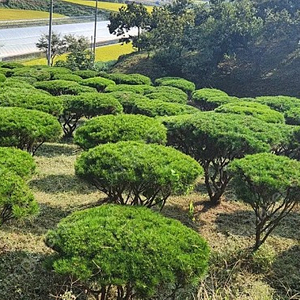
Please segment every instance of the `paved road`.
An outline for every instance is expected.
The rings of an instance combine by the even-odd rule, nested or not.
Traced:
[[[16,28],[4,29],[0,29],[0,60],[7,57],[22,55],[35,52],[39,52],[35,45],[38,40],[42,34],[48,34],[48,26],[37,26],[35,27]],[[89,22],[87,23],[70,24],[58,25],[53,25],[53,32],[58,33],[62,35],[69,34],[73,34],[79,36],[85,36],[90,40],[93,35],[94,29],[94,22]],[[97,42],[101,42],[108,41],[116,39],[116,35],[110,35],[107,27],[109,21],[101,21],[97,23]]]

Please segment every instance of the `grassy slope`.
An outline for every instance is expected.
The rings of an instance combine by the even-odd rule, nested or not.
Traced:
[[[100,9],[112,11],[118,11],[120,7],[124,6],[125,5],[124,3],[120,3],[104,2],[99,1],[98,4],[98,8]],[[73,3],[81,5],[95,7],[95,1],[89,0],[63,0],[63,1],[71,3]],[[151,12],[153,8],[154,7],[146,6],[148,11]]]
[[[0,8],[0,21],[13,20],[17,20],[44,19],[49,18],[49,13],[40,11],[28,10],[14,9],[10,9]],[[63,15],[54,13],[53,16],[55,18],[64,17]]]
[[[171,198],[163,211],[164,215],[177,219],[196,230],[208,240],[212,250],[211,266],[206,280],[202,283],[197,300],[222,300],[226,299],[253,300],[300,299],[295,294],[300,292],[299,284],[300,278],[300,265],[299,261],[300,249],[298,240],[300,220],[299,210],[295,212],[281,224],[258,254],[255,260],[247,259],[241,252],[253,243],[253,229],[254,219],[252,213],[248,207],[238,202],[226,201],[216,208],[208,209],[205,205],[207,198],[200,181],[197,191],[188,196]],[[21,224],[13,223],[3,226],[0,230],[0,299],[20,300],[48,300],[53,299],[49,294],[57,296],[65,289],[70,288],[69,283],[57,277],[53,273],[45,271],[44,264],[45,258],[50,251],[43,243],[43,238],[48,229],[55,227],[59,220],[73,211],[87,208],[97,204],[98,199],[103,199],[104,195],[100,193],[92,187],[83,183],[74,176],[74,161],[81,151],[75,145],[63,143],[46,144],[39,149],[35,157],[38,167],[38,171],[34,178],[30,181],[30,185],[41,208],[40,214],[35,220]],[[188,217],[190,200],[195,204],[194,222]],[[234,197],[228,193],[226,199]]]
[[[117,60],[121,55],[128,54],[134,51],[132,44],[123,44],[125,45],[117,44],[113,44],[115,45],[110,45],[97,48],[96,49],[96,61],[102,61],[104,62],[112,60]],[[41,59],[35,59],[23,62],[24,65],[46,65],[48,61],[44,58],[39,58]],[[66,55],[60,55],[56,60],[56,61],[60,60],[64,60],[66,59]]]

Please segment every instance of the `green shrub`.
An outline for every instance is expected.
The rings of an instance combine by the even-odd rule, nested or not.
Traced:
[[[122,106],[116,98],[109,94],[93,93],[83,93],[79,95],[67,95],[62,97],[63,103],[63,113],[61,117],[61,121],[63,125],[63,129],[66,136],[71,136],[76,128],[80,118],[85,117],[89,118],[100,115],[113,114],[117,114],[122,112],[123,110]]]
[[[111,85],[105,88],[104,92],[108,93],[109,92],[115,92],[119,91],[124,92],[132,92],[134,93],[144,95],[142,94],[148,93],[154,90],[155,90],[155,88],[149,85],[135,85],[123,84],[120,84],[116,85]]]
[[[256,224],[255,225],[256,229],[254,251],[256,251],[266,240],[272,231],[276,228],[283,217],[286,217],[293,208],[300,200],[300,162],[289,158],[268,153],[260,153],[258,154],[245,156],[243,159],[235,160],[230,164],[229,170],[234,177],[233,183],[238,197],[250,205],[255,213]]]
[[[34,199],[33,195],[21,177],[1,166],[0,169],[0,226],[6,222],[12,219],[19,219],[27,217],[36,214],[38,210],[38,204]]]
[[[51,81],[46,81],[38,82],[34,85],[35,87],[46,91],[55,96],[63,95],[64,94],[77,95],[81,93],[91,92],[95,92],[97,90],[95,89],[90,87],[86,87],[79,84],[79,83],[63,80],[55,80]]]
[[[183,115],[184,114],[193,114],[199,112],[197,108],[187,105],[176,103],[167,102],[163,102],[158,100],[155,101],[151,100],[146,101],[142,100],[138,100],[134,102],[136,103],[132,109],[132,113],[135,114],[140,114],[145,115],[150,117],[163,116]]]
[[[37,79],[33,77],[17,76],[12,76],[14,77],[10,77],[9,79],[17,81],[23,83],[21,82],[26,82],[28,84],[33,86],[33,84],[37,82]]]
[[[104,299],[113,289],[117,294],[118,299],[155,299],[159,296],[168,299],[167,295],[172,294],[175,298],[178,287],[182,290],[192,287],[196,287],[208,268],[209,249],[204,239],[197,233],[176,220],[167,218],[144,207],[136,207],[112,205],[105,205],[74,213],[61,221],[55,230],[48,232],[45,244],[57,252],[52,261],[55,272],[64,275],[79,279],[83,290],[90,290],[90,287],[95,285],[99,287],[99,292],[95,296],[99,299]]]
[[[47,141],[57,141],[61,134],[61,126],[55,117],[43,112],[35,110],[30,110],[17,107],[0,107],[0,146],[10,147],[16,147],[20,149],[25,150],[34,154],[38,147]]]
[[[3,61],[1,62],[0,63],[0,68],[6,68],[10,69],[21,68],[25,66],[19,63],[13,62],[7,62]]]
[[[30,154],[22,150],[10,147],[0,147],[0,163],[1,167],[5,167],[6,168],[10,171],[16,173],[16,174],[24,179],[28,179],[35,171],[36,165],[34,160]]]
[[[15,88],[26,89],[30,89],[32,90],[36,88],[30,83],[29,83],[27,79],[23,80],[23,77],[21,81],[19,77],[9,77],[11,78],[7,78],[5,82],[1,83],[0,84],[0,88],[3,89]]]
[[[286,111],[285,110],[284,116],[287,124],[292,125],[300,125],[300,105],[299,107],[295,107],[290,109]]]
[[[77,160],[75,167],[76,174],[80,177],[93,184],[100,190],[107,194],[109,201],[120,204],[143,205],[149,207],[156,205],[163,207],[168,197],[172,194],[179,194],[186,193],[194,182],[202,170],[198,163],[188,156],[172,148],[154,144],[148,144],[131,141],[124,141],[116,143],[110,143],[98,146],[82,154]]]
[[[8,74],[12,74],[12,70],[8,68],[1,68],[0,66],[0,74],[1,74],[7,77],[10,75]]]
[[[140,85],[152,85],[151,79],[149,77],[139,74],[126,74],[118,73],[114,73],[112,74],[108,74],[107,77],[112,80],[117,84]]]
[[[231,179],[226,170],[227,165],[235,158],[240,158],[247,154],[270,151],[275,151],[279,149],[284,145],[289,143],[289,134],[284,125],[267,123],[253,117],[240,115],[209,112],[200,112],[200,113],[188,116],[183,116],[164,118],[163,123],[168,129],[167,136],[168,144],[195,158],[202,166],[204,170],[206,188],[212,204],[217,205],[220,201],[221,197]]]
[[[6,80],[6,76],[2,74],[0,74],[0,82],[4,82]]]
[[[97,91],[99,92],[103,92],[106,87],[110,85],[115,85],[115,82],[111,80],[105,78],[97,77],[92,77],[94,78],[90,78],[81,80],[80,84],[82,85],[91,87],[96,88]]]
[[[0,106],[23,107],[23,108],[39,110],[53,115],[58,117],[62,113],[63,107],[62,99],[58,97],[51,96],[51,95],[40,90],[30,89],[23,89],[12,88],[4,90],[2,94],[0,89]]]
[[[23,67],[19,68],[15,68],[13,71],[12,77],[13,76],[32,77],[38,80],[39,81],[43,81],[50,80],[51,76],[49,71],[47,69],[36,67]]]
[[[238,99],[228,96],[228,94],[223,91],[217,89],[209,88],[201,88],[203,89],[196,90],[192,95],[192,101],[194,101],[197,106],[203,111],[208,111],[213,110],[219,106],[225,104],[230,103]]]
[[[72,73],[76,75],[77,75],[84,79],[96,77],[99,74],[95,71],[91,70],[77,70]]]
[[[286,96],[262,96],[254,99],[254,101],[263,104],[267,105],[271,108],[277,111],[284,113],[292,108],[296,107],[300,107],[300,99],[294,97]]]
[[[110,95],[116,98],[123,107],[124,114],[125,113],[129,114],[133,113],[133,109],[137,101],[149,101],[149,99],[145,96],[131,92],[123,91],[125,92],[120,91],[116,91],[116,92],[107,93]]]
[[[175,87],[180,89],[189,95],[191,95],[194,90],[195,92],[195,84],[192,82],[182,78],[178,77],[163,77],[155,80],[155,84],[158,85]]]
[[[82,79],[80,76],[73,74],[65,73],[61,72],[63,73],[57,73],[53,75],[51,79],[54,80],[58,80],[73,81],[79,83],[83,80]]]
[[[154,94],[155,92],[159,92],[166,93],[175,94],[181,98],[186,101],[188,100],[188,95],[182,90],[178,88],[171,86],[156,86],[154,90],[153,89]]]
[[[157,120],[145,116],[137,115],[129,115],[121,114],[115,116],[111,115],[96,117],[89,120],[75,132],[74,142],[84,149],[89,149],[101,144],[109,143],[114,143],[120,141],[144,141],[147,143],[157,143],[162,144],[166,143],[166,128]]]
[[[284,115],[270,108],[269,106],[258,103],[242,101],[238,101],[236,102],[230,103],[222,105],[214,110],[216,111],[214,112],[228,113],[246,115],[252,116],[266,122],[271,123],[284,123]]]
[[[163,102],[170,102],[183,104],[187,104],[187,99],[181,99],[183,98],[178,95],[173,93],[161,92],[153,92],[148,94],[147,93],[146,97],[151,100],[157,100]]]

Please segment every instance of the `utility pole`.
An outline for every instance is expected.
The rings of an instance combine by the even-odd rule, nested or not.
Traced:
[[[96,50],[96,44],[97,30],[97,26],[98,10],[98,0],[96,0],[95,8],[95,12],[94,29],[94,35],[93,50],[93,54],[94,62],[95,64]]]
[[[49,27],[48,44],[48,49],[47,54],[48,66],[51,66],[51,61],[52,43],[52,31],[53,13],[53,0],[50,0],[49,17]]]

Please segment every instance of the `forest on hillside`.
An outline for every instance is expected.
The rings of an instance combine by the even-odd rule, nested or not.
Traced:
[[[300,3],[296,0],[236,0],[232,1],[214,0],[209,3],[197,4],[190,1],[175,1],[170,5],[155,8],[151,14],[141,9],[132,12],[133,19],[128,21],[124,12],[112,15],[110,28],[112,32],[126,31],[126,26],[140,26],[141,34],[137,37],[132,37],[135,46],[140,50],[149,54],[152,60],[154,70],[158,65],[168,76],[180,76],[193,81],[200,87],[216,87],[236,96],[255,96],[267,94],[272,95],[284,94],[294,96],[299,96],[298,83],[295,79],[299,77],[300,63],[299,55]],[[144,56],[140,63],[130,63],[131,70],[142,71],[151,78],[151,67],[143,69],[142,64],[149,64]],[[126,71],[126,67],[122,70],[122,62],[118,71]]]

